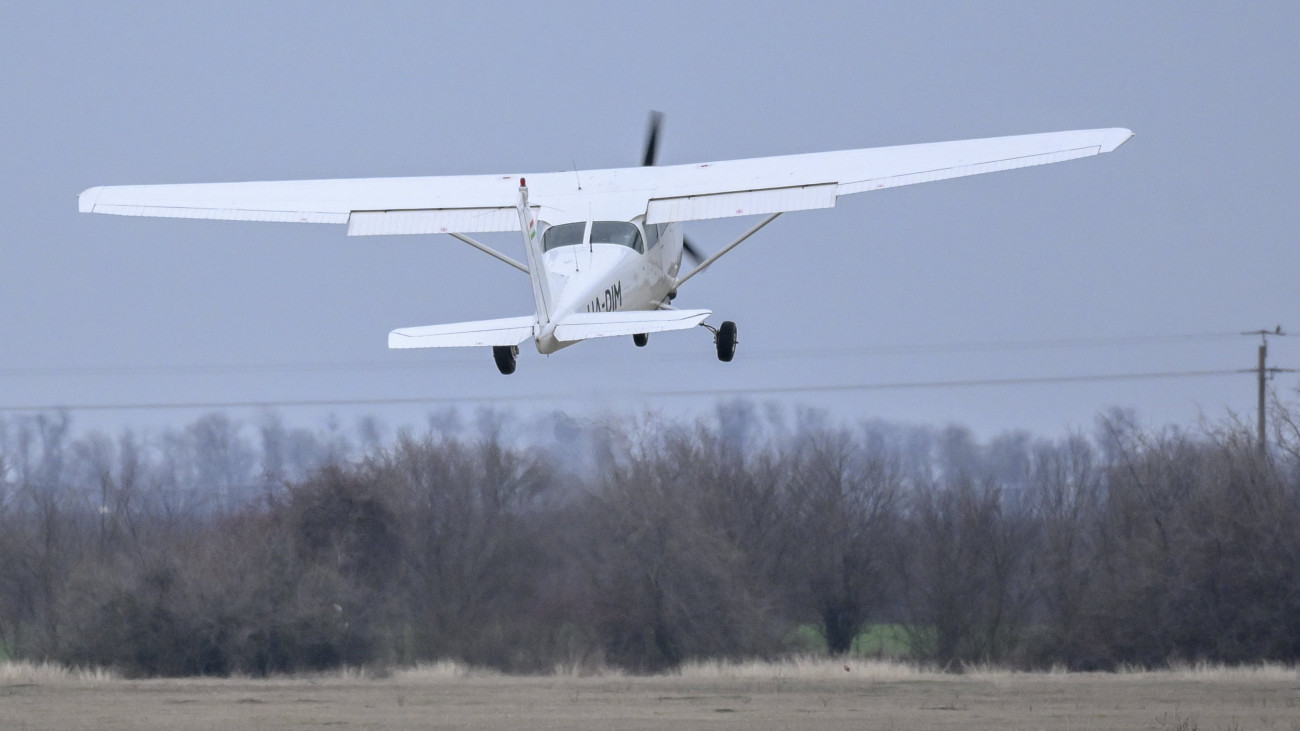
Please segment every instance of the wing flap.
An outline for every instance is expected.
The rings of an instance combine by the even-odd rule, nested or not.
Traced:
[[[596,313],[580,313],[568,316],[558,321],[555,330],[555,337],[564,343],[599,337],[610,337],[689,329],[697,326],[712,314],[710,310],[658,310],[654,311],[639,311]]]
[[[389,349],[453,347],[502,346],[519,345],[533,336],[536,316],[518,317],[396,329],[390,332],[388,342]]]
[[[383,211],[357,211],[352,213],[349,223],[348,236],[417,234],[501,232],[519,231],[520,223],[517,210],[512,207],[496,208],[472,208]]]
[[[261,222],[310,223],[342,224],[348,222],[349,217],[348,213],[339,213],[304,211],[275,211],[228,209],[199,209],[166,207],[100,204],[93,207],[89,212],[114,215],[171,218],[224,220]]]
[[[834,182],[817,185],[811,185],[654,199],[648,202],[647,223],[681,222],[685,221],[834,207],[839,187]]]

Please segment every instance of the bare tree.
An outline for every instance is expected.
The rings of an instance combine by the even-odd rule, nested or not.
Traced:
[[[1108,664],[1092,645],[1086,614],[1096,591],[1094,576],[1098,548],[1095,544],[1103,497],[1103,469],[1091,444],[1081,436],[1073,436],[1054,444],[1043,443],[1034,447],[1029,478],[1030,499],[1039,531],[1039,542],[1031,561],[1031,571],[1038,600],[1042,608],[1046,637],[1040,642],[1047,660],[1081,664],[1089,670]]]
[[[395,447],[372,460],[366,472],[392,497],[403,523],[410,598],[415,608],[415,653],[421,657],[450,657],[493,664],[508,664],[508,652],[499,633],[510,611],[525,615],[541,561],[529,522],[551,484],[551,468],[544,456],[505,448],[494,429],[487,436],[476,444],[400,436]]]
[[[1029,590],[1024,584],[1024,569],[1031,545],[1032,531],[1023,514],[1004,509],[1000,487],[993,481],[964,475],[936,484],[918,486],[910,511],[900,575],[913,646],[946,666],[955,662],[1004,660],[1017,645],[1029,607]]]
[[[819,428],[799,435],[788,455],[782,472],[786,483],[786,519],[792,534],[792,559],[786,579],[793,588],[796,605],[815,614],[832,655],[846,654],[873,611],[879,609],[888,593],[885,568],[892,545],[896,508],[902,486],[901,470],[894,456],[865,450],[846,430]]]
[[[692,657],[742,657],[770,653],[776,641],[771,630],[774,603],[754,589],[754,566],[737,543],[739,525],[762,525],[764,512],[721,516],[752,483],[734,471],[744,463],[739,460],[738,426],[728,434],[678,431],[636,433],[629,453],[605,470],[575,517],[574,546],[585,576],[584,619],[593,625],[609,661],[643,673],[673,667]],[[690,444],[698,437],[704,448]]]

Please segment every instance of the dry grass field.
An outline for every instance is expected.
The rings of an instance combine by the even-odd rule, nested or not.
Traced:
[[[467,728],[636,729],[644,728],[777,729],[1265,729],[1300,730],[1300,680],[1295,669],[1272,667],[1237,669],[1194,667],[1174,671],[1108,674],[1020,673],[975,669],[960,675],[929,673],[907,665],[853,660],[848,664],[821,660],[772,664],[690,666],[677,675],[653,677],[599,676],[506,677],[444,665],[397,671],[383,678],[357,672],[294,678],[244,679],[122,680],[101,672],[73,672],[31,665],[0,666],[0,729],[291,729],[325,727],[391,729]]]

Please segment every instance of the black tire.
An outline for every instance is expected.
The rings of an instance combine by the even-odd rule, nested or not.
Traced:
[[[724,321],[718,329],[715,340],[719,360],[723,362],[731,362],[734,357],[737,343],[737,327],[735,323],[731,321]]]
[[[648,342],[648,333],[639,333],[633,335],[634,344],[638,347],[645,347]]]
[[[493,357],[500,373],[504,375],[509,375],[515,372],[517,347],[515,346],[493,346]]]

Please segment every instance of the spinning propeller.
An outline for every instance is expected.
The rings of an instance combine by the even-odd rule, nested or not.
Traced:
[[[642,166],[656,166],[658,136],[663,116],[661,112],[651,111],[649,119]],[[698,266],[705,258],[691,242],[689,238],[683,237],[683,251],[692,262]]]

